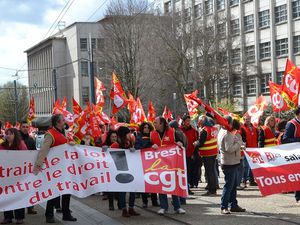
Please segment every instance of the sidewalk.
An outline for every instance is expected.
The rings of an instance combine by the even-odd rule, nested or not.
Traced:
[[[200,188],[192,190],[196,193],[192,198],[187,200],[187,205],[182,206],[188,213],[184,215],[175,215],[171,206],[169,212],[164,216],[157,215],[156,212],[159,208],[150,206],[148,209],[141,209],[142,203],[140,198],[136,200],[137,210],[143,215],[129,218],[121,218],[121,210],[108,211],[108,200],[104,201],[100,195],[93,195],[83,199],[79,199],[75,198],[71,200],[72,205],[73,215],[78,218],[78,222],[67,222],[61,221],[61,214],[56,214],[59,222],[56,224],[91,225],[142,225],[174,225],[178,224],[193,225],[220,225],[224,224],[229,225],[244,224],[251,225],[266,224],[277,225],[300,224],[300,205],[296,205],[293,194],[282,194],[265,197],[261,197],[257,187],[249,187],[242,191],[238,191],[238,198],[239,204],[248,210],[244,213],[236,213],[229,215],[221,215],[219,206],[222,190],[218,190],[218,196],[212,197],[204,197],[199,195],[205,193],[204,184],[200,184]],[[26,215],[25,225],[45,225],[44,210],[41,206],[37,206],[38,215]],[[224,186],[221,181],[221,186]]]

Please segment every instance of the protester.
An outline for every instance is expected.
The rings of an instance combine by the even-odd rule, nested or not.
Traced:
[[[198,138],[198,133],[196,129],[191,126],[191,120],[190,116],[186,114],[182,116],[182,123],[180,127],[180,128],[185,135],[187,139],[186,156],[187,171],[188,183],[188,188],[189,186],[188,193],[191,195],[195,194],[190,190],[191,185],[193,185],[194,187],[193,180],[193,175],[195,174],[194,171],[197,171],[199,167],[199,162],[198,164],[199,158],[197,152],[194,155],[195,149],[193,144]]]
[[[117,132],[118,136],[118,138],[117,142],[113,143],[110,148],[118,148],[127,149],[133,152],[135,151],[131,136],[130,131],[128,127],[120,126],[122,127],[119,127]],[[127,211],[126,202],[126,192],[120,192],[119,195],[119,203],[122,210],[122,216],[125,217],[135,216],[139,216],[140,214],[134,210],[135,200],[135,194],[134,192],[130,192],[129,197],[129,207]]]
[[[219,132],[217,138],[218,148],[220,152],[221,161],[221,165],[224,175],[225,185],[224,183],[223,190],[221,200],[221,214],[230,214],[230,212],[245,212],[246,210],[240,207],[236,198],[237,196],[237,191],[236,187],[237,179],[237,171],[240,164],[240,155],[241,147],[243,143],[241,136],[238,134],[234,135],[229,131],[222,127]],[[232,118],[229,116],[225,116],[228,122],[229,128],[232,128]],[[230,211],[227,209],[230,205]]]
[[[152,125],[151,124],[147,122],[144,122],[140,125],[139,130],[139,131],[136,136],[135,149],[141,149],[150,148],[152,145],[150,139],[150,132],[154,129]],[[158,201],[157,195],[156,193],[152,193],[150,194],[151,198],[152,206],[159,206]],[[143,208],[147,208],[148,206],[148,199],[149,193],[142,193]]]
[[[24,142],[26,145],[28,150],[36,150],[36,146],[35,141],[29,134],[28,131],[29,125],[27,121],[22,121],[20,124],[20,131],[21,137]],[[37,214],[37,212],[34,208],[34,206],[32,206],[27,208],[27,213],[30,214]]]
[[[65,122],[64,118],[62,114],[52,115],[51,120],[52,126],[45,135],[45,138],[41,150],[39,151],[37,159],[35,163],[34,169],[34,173],[37,174],[40,172],[45,158],[48,154],[51,147],[54,147],[63,144],[68,143],[73,146],[75,143],[71,141],[68,141],[64,127],[65,127]],[[62,195],[62,206],[63,220],[68,221],[77,221],[77,219],[71,215],[70,206],[70,202],[71,194]],[[60,201],[60,197],[57,197],[48,201],[47,202],[46,210],[45,214],[47,223],[55,223],[54,214],[54,208]]]
[[[284,133],[282,138],[282,142],[283,144],[296,142],[300,142],[300,106],[299,106],[294,110],[295,117],[288,122],[285,128]],[[300,191],[296,191],[295,193],[295,197],[296,203],[299,203],[300,199]]]
[[[217,185],[216,180],[217,180],[216,167],[216,158],[218,153],[217,140],[218,129],[214,126],[213,126],[208,122],[208,118],[203,115],[198,118],[198,126],[201,128],[199,134],[199,139],[198,141],[194,143],[195,148],[198,149],[198,153],[201,158],[202,158],[205,169],[206,177],[207,177],[208,189],[206,193],[202,195],[205,196],[215,196],[216,194],[216,189]]]
[[[92,139],[90,133],[87,133],[87,135],[86,133],[80,143],[81,145],[94,146],[93,142],[92,144]]]
[[[102,148],[105,149],[109,147],[114,143],[117,142],[118,137],[117,135],[117,131],[113,130],[111,130],[107,133],[106,138],[106,139]],[[109,210],[114,210],[114,198],[120,199],[117,193],[115,192],[104,192],[103,194],[104,196],[102,200],[106,200],[106,195],[109,202]],[[118,208],[121,209],[119,202],[119,199],[118,202]]]
[[[280,145],[282,144],[282,139],[284,134],[285,128],[287,124],[288,121],[286,120],[281,120],[279,123],[278,122],[276,127],[277,131],[279,134],[277,138],[277,144]]]
[[[23,141],[19,132],[16,128],[10,128],[5,131],[5,138],[4,142],[0,145],[0,150],[27,150],[26,144]],[[21,209],[17,209],[8,211],[4,211],[4,218],[1,224],[7,224],[12,223],[12,219],[15,218],[16,220],[16,224],[22,224],[24,223],[25,213],[25,208],[19,208]]]
[[[259,130],[258,147],[261,147],[259,148],[275,146],[277,145],[277,141],[276,136],[277,138],[278,134],[275,129],[276,123],[275,117],[273,116],[268,116],[265,121],[264,126],[262,126],[260,132]]]
[[[258,136],[259,132],[257,128],[251,123],[251,117],[249,116],[244,116],[244,123],[241,128],[241,135],[244,143],[246,143],[246,147],[251,148],[257,148],[258,146]],[[254,179],[252,172],[252,171],[246,158],[247,157],[244,157],[243,162],[244,171],[242,181],[241,187],[246,188],[247,186],[247,180],[249,180],[250,184],[250,186],[257,186],[257,184]]]
[[[165,118],[161,117],[156,117],[154,121],[154,124],[155,130],[150,133],[150,138],[152,145],[153,143],[152,148],[156,149],[161,146],[166,146],[170,145],[177,144],[181,147],[183,145],[183,141],[177,136],[173,128],[169,128],[168,124]],[[167,195],[165,194],[159,194],[159,198],[160,204],[161,209],[158,212],[159,215],[163,215],[167,212],[168,208],[168,202]],[[178,196],[172,195],[172,199],[174,208],[174,211],[179,214],[185,214],[186,212],[185,210],[180,207],[180,201]]]

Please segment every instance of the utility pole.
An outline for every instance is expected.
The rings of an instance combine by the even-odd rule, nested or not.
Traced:
[[[14,103],[15,107],[15,124],[17,124],[18,120],[18,102],[17,87],[17,82],[18,81],[14,80],[14,99],[15,105]]]
[[[53,72],[53,79],[54,93],[55,101],[56,101],[58,97],[57,90],[57,79],[56,70],[54,67]]]
[[[91,33],[89,33],[89,68],[90,90],[90,102],[94,104],[96,104],[95,94],[94,77],[94,72],[93,57],[93,53]]]

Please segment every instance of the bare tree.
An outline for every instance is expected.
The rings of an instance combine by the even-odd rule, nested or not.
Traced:
[[[29,104],[27,87],[24,85],[17,83],[17,95],[18,101],[16,102],[15,103],[14,88],[13,82],[9,82],[0,87],[0,106],[1,110],[0,115],[0,120],[5,122],[9,122],[13,124],[15,123],[15,105],[17,102],[18,114],[18,121],[26,120],[27,119],[28,111]]]

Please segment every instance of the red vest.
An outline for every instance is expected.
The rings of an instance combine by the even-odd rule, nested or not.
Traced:
[[[151,143],[155,144],[159,146],[175,145],[175,130],[173,128],[169,128],[164,134],[162,139],[161,139],[159,134],[156,130],[151,132],[150,135],[150,137]]]
[[[272,130],[267,126],[262,126],[262,128],[264,132],[264,139],[265,137],[264,143],[264,147],[269,147],[278,145],[277,144],[277,140]]]
[[[180,127],[181,131],[186,135],[187,140],[187,144],[186,155],[187,157],[191,157],[192,156],[194,151],[194,147],[193,143],[198,140],[198,134],[196,130],[192,127],[188,129],[186,129],[182,127]]]
[[[53,140],[53,142],[51,146],[52,147],[53,147],[67,143],[68,141],[67,137],[66,137],[61,133],[54,128],[50,128],[48,131],[48,133],[52,136]]]
[[[296,121],[296,119],[293,119],[289,121],[294,125],[295,129],[294,134],[294,138],[300,138],[300,126],[299,122]]]
[[[201,157],[216,156],[218,153],[217,143],[217,139],[218,129],[215,127],[204,126],[206,127],[202,128],[207,132],[207,136],[203,146],[199,147],[199,154]]]
[[[253,125],[252,128],[252,132],[249,126],[243,125],[243,127],[242,127],[244,130],[246,134],[246,147],[258,148],[256,147],[258,147],[258,143],[257,130]]]

